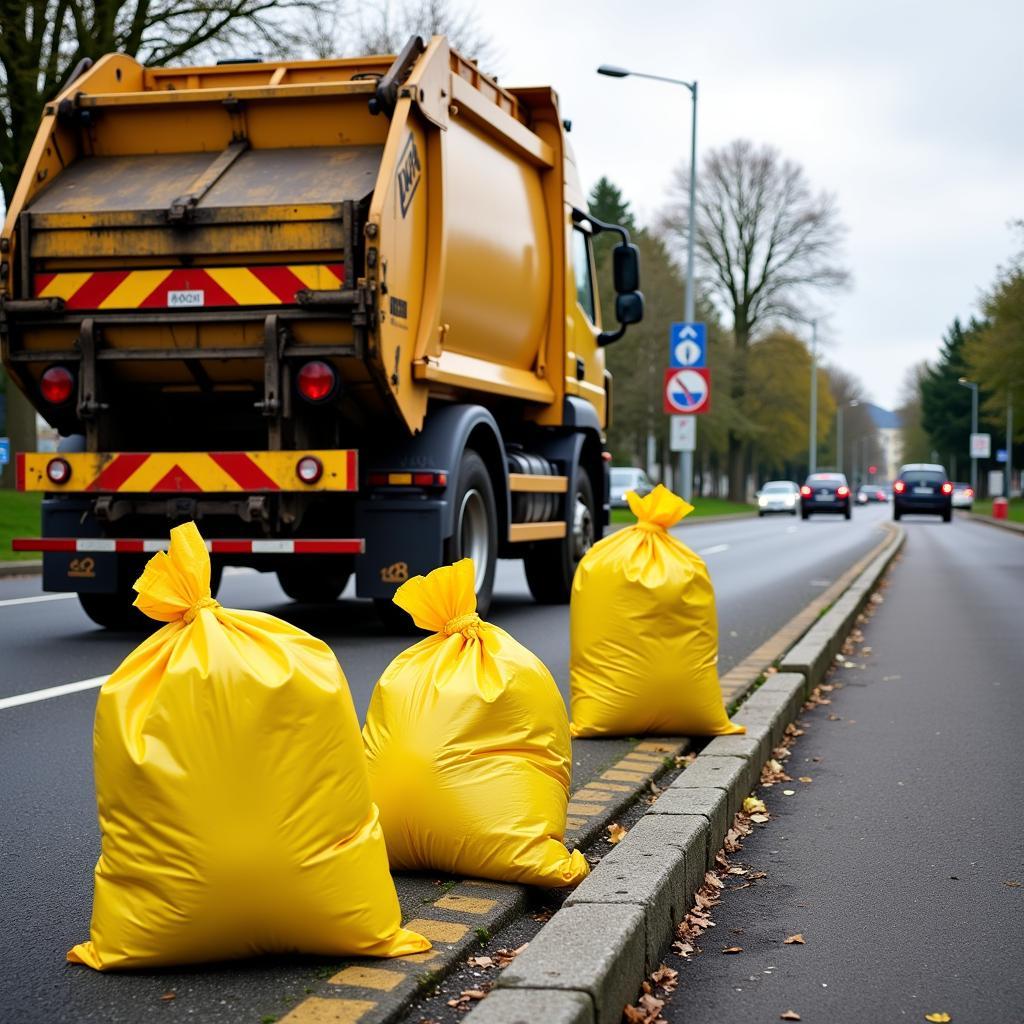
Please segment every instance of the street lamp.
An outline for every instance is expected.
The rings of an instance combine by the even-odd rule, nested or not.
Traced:
[[[860,404],[858,399],[853,399],[846,403],[837,405],[837,471],[843,473],[844,452],[843,437],[843,425],[845,410],[846,407],[856,407]]]
[[[692,101],[690,167],[687,257],[687,266],[684,319],[690,324],[695,321],[694,252],[696,193],[696,142],[698,86],[697,81],[688,81],[632,71],[618,66],[602,64],[596,73],[614,78],[637,77],[682,86],[689,90]],[[692,483],[693,477],[692,452],[681,452],[681,496],[688,500],[692,497]]]
[[[810,398],[809,432],[808,455],[809,468],[808,474],[813,475],[817,468],[817,367],[816,363],[817,355],[817,318],[808,321],[812,327],[811,358]]]
[[[978,393],[979,387],[977,383],[971,381],[964,377],[959,377],[957,384],[971,389],[972,393],[972,424],[971,429],[972,435],[978,433]],[[971,461],[971,487],[975,495],[977,495],[977,460],[974,454],[972,444],[972,449],[970,453]]]

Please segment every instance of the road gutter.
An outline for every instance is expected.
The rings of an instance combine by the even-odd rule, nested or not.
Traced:
[[[992,516],[979,513],[974,513],[973,511],[968,513],[970,520],[1024,535],[1024,523],[1020,523],[1005,519],[997,519]]]
[[[748,727],[745,735],[714,738],[668,787],[618,845],[606,855],[520,955],[499,976],[496,989],[469,1014],[472,1024],[520,1024],[542,1020],[547,1024],[617,1024],[646,976],[655,969],[674,929],[684,915],[722,843],[732,817],[756,783],[761,766],[781,740],[786,726],[797,716],[807,694],[820,680],[905,539],[903,530],[890,524],[887,538],[730,675],[735,688],[743,671],[747,683],[741,691],[733,688],[733,702],[754,690],[743,702],[733,720]],[[751,676],[760,661],[779,648],[780,671]],[[810,621],[802,636],[796,631]]]

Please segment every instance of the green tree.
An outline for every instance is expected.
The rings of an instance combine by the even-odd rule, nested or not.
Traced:
[[[969,389],[958,384],[959,378],[972,375],[967,360],[968,337],[983,327],[975,320],[965,329],[958,318],[954,320],[944,335],[938,360],[924,371],[920,379],[921,409],[921,424],[931,443],[931,448],[938,452],[942,460],[949,462],[953,459],[965,463],[969,456],[969,437],[971,429],[971,411],[972,397]]]

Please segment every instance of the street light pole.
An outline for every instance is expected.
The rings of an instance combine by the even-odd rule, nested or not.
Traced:
[[[817,319],[812,319],[810,323],[812,327],[811,361],[810,400],[809,442],[808,454],[809,470],[809,476],[817,471],[817,367],[816,363],[817,349]]]
[[[844,404],[841,403],[837,405],[837,471],[843,473],[844,455],[843,431],[846,407],[857,407],[860,401],[856,399],[851,399],[848,403]]]
[[[1007,386],[1007,411],[1006,444],[1007,459],[1006,464],[1006,481],[1005,494],[1008,501],[1011,496],[1013,457],[1012,447],[1013,443],[1013,389],[1015,382],[1010,382]]]
[[[972,424],[971,428],[972,434],[978,434],[978,384],[963,377],[958,379],[958,384],[970,388],[972,392]],[[972,450],[970,453],[971,463],[971,487],[976,497],[978,492],[977,481],[977,460]]]
[[[689,90],[692,100],[688,226],[686,287],[684,305],[684,320],[692,324],[695,318],[695,261],[694,257],[696,192],[696,153],[698,85],[696,81],[690,82],[667,77],[636,72],[613,65],[602,65],[596,70],[599,74],[615,78],[638,77],[682,86]],[[692,497],[693,469],[693,453],[689,451],[680,452],[680,485],[677,489],[683,498],[689,501]]]

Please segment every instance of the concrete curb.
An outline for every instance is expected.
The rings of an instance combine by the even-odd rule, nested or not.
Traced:
[[[18,576],[40,575],[42,572],[42,561],[27,560],[21,561],[0,562],[0,578]]]
[[[999,528],[1013,532],[1024,534],[1024,523],[1020,523],[1008,520],[1000,520],[993,517],[979,513],[969,512],[968,514],[970,520]]]
[[[761,767],[781,740],[787,724],[797,716],[809,689],[818,684],[883,574],[905,540],[901,528],[783,660],[780,671],[769,676],[742,705],[733,720],[748,727],[745,735],[716,737],[666,789],[620,843],[596,867],[513,963],[499,977],[495,991],[467,1016],[475,1024],[534,1024],[541,1019],[563,1024],[619,1024],[625,1005],[632,1002],[645,975],[655,969],[676,925],[687,912],[742,801],[755,788]]]

